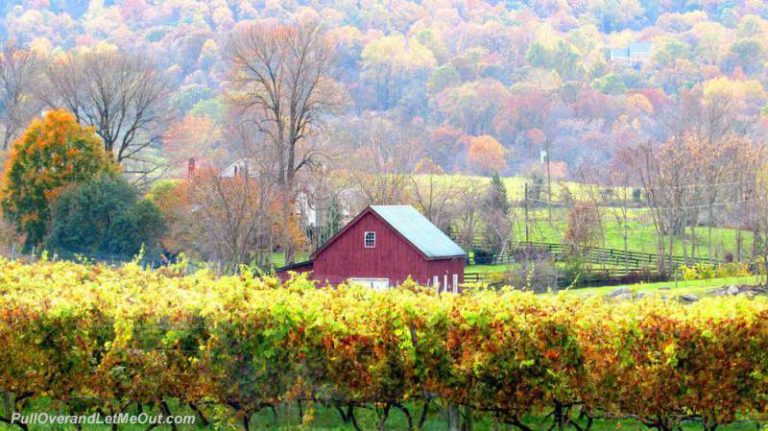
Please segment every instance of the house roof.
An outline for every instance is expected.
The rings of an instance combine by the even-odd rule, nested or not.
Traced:
[[[613,48],[615,49],[610,49],[610,59],[628,59],[630,55],[629,49],[625,48]]]
[[[465,252],[457,244],[413,207],[409,205],[377,205],[369,207],[388,224],[428,258],[432,259],[446,257],[464,256]]]
[[[234,177],[237,173],[238,170],[244,169],[248,169],[249,165],[254,167],[257,166],[255,161],[250,159],[245,158],[241,158],[236,160],[226,167],[220,174],[222,177],[229,178]],[[254,172],[249,172],[249,176],[254,176]]]
[[[331,244],[367,213],[371,212],[387,224],[400,236],[414,247],[429,260],[456,257],[463,257],[467,254],[451,239],[414,208],[409,205],[376,205],[367,207],[343,228],[323,244],[311,255],[312,260]]]
[[[629,45],[629,49],[632,54],[650,54],[652,48],[652,44],[648,42],[636,42]]]

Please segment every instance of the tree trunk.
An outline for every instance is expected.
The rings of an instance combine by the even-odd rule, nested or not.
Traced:
[[[673,259],[674,255],[674,251],[675,235],[673,232],[670,236],[669,240],[668,259],[669,264],[668,265],[668,272],[669,270],[671,275],[676,269],[674,266],[674,261]]]
[[[460,419],[459,410],[458,406],[454,403],[449,403],[446,409],[447,414],[448,418],[448,427],[449,431],[460,431]]]
[[[709,262],[712,263],[714,262],[713,255],[713,210],[711,202],[708,211],[708,252]]]
[[[563,431],[564,422],[563,419],[563,408],[561,404],[560,403],[556,403],[556,405],[553,414],[554,425],[556,426],[557,430],[558,431]]]
[[[294,252],[292,239],[290,233],[290,228],[292,212],[292,184],[285,184],[282,191],[281,215],[283,223],[282,232],[284,259],[285,266],[294,263]]]
[[[693,262],[695,263],[696,261],[696,240],[695,223],[691,228],[691,257]]]
[[[171,416],[173,415],[169,407],[169,406],[165,400],[162,400],[160,404],[161,408],[161,409],[166,416]],[[177,430],[177,426],[175,422],[171,423],[171,430],[176,431]]]
[[[389,413],[391,408],[391,404],[387,403],[384,408],[382,415],[379,421],[378,428],[379,431],[384,431],[387,419],[388,419]]]
[[[657,228],[657,245],[658,253],[657,268],[660,273],[665,273],[665,238],[664,233],[662,229]]]
[[[5,410],[5,413],[7,417],[12,417],[13,414],[15,410],[14,405],[13,399],[13,395],[11,392],[5,391],[3,393],[3,402]]]
[[[462,427],[462,431],[473,431],[474,423],[473,412],[471,407],[465,405],[464,410],[464,426]]]

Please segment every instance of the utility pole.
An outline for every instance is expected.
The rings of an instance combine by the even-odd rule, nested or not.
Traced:
[[[545,142],[546,160],[547,177],[548,189],[548,222],[551,227],[552,221],[552,198],[551,175],[550,159],[549,146],[550,141],[548,137]]]
[[[524,189],[524,202],[525,224],[525,240],[527,244],[529,241],[529,215],[528,192],[528,184],[526,181]]]
[[[524,203],[525,225],[525,264],[524,269],[526,274],[528,273],[530,249],[529,226],[529,214],[528,191],[528,184],[527,181],[524,185]]]

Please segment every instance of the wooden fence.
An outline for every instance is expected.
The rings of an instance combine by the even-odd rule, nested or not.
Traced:
[[[502,256],[470,256],[467,260],[467,265],[506,265],[528,261],[545,260],[556,262],[565,262],[576,256],[587,264],[602,266],[579,273],[578,278],[579,285],[599,286],[617,284],[630,284],[640,282],[648,282],[665,281],[669,279],[669,274],[663,274],[658,271],[660,256],[652,253],[593,247],[577,248],[570,244],[535,242],[517,242],[512,244]],[[699,263],[722,264],[723,260],[698,257],[664,256],[664,263],[668,270],[673,270],[682,265],[691,265]],[[468,283],[477,282],[498,283],[499,277],[485,273],[466,273],[464,279]],[[575,280],[559,273],[557,280],[558,287],[569,286]]]
[[[557,261],[565,261],[577,255],[586,263],[615,266],[624,268],[628,270],[653,269],[658,268],[660,258],[658,254],[625,250],[594,247],[585,247],[577,248],[571,244],[536,242],[517,242],[511,244],[508,250],[504,255],[482,256],[468,258],[468,265],[481,264],[485,265],[494,264],[509,264],[522,261],[526,259],[553,259]],[[724,263],[722,260],[697,257],[671,256],[664,256],[664,261],[668,266],[671,262],[673,267],[703,263],[711,263],[715,264]]]
[[[627,270],[620,268],[609,268],[607,269],[590,270],[579,273],[578,278],[578,286],[588,286],[592,287],[625,284],[633,284],[641,282],[649,283],[669,280],[669,276],[656,271],[636,270]],[[464,283],[487,283],[491,285],[503,285],[509,282],[502,277],[493,274],[495,273],[482,272],[480,273],[465,273],[464,278]],[[557,280],[557,288],[567,287],[575,283],[573,277],[568,277],[563,274],[559,274]]]

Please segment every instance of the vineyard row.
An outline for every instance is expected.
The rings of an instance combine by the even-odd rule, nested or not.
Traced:
[[[683,421],[698,420],[707,430],[734,421],[738,414],[761,419],[768,409],[768,301],[761,298],[707,298],[689,306],[656,298],[622,302],[506,291],[474,291],[440,296],[410,284],[384,292],[352,287],[317,289],[305,279],[294,279],[281,286],[277,280],[246,274],[219,278],[203,271],[185,276],[182,267],[148,271],[132,264],[117,268],[42,261],[31,265],[0,259],[0,390],[6,393],[4,419],[44,398],[70,413],[104,412],[114,414],[139,405],[162,405],[171,398],[206,413],[226,411],[245,425],[256,411],[295,401],[333,406],[350,413],[359,406],[375,406],[385,412],[438,402],[492,414],[497,420],[527,431],[526,416],[553,414],[554,422],[585,429],[593,416],[635,417],[653,429],[672,430]],[[417,430],[423,422],[420,411],[407,412],[411,427]]]

